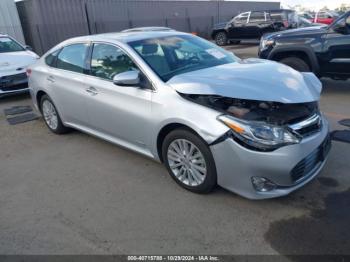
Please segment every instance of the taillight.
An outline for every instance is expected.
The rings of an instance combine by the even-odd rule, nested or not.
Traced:
[[[284,27],[288,28],[289,26],[289,25],[288,21],[283,21],[283,23]]]
[[[27,78],[28,76],[29,78],[32,72],[32,70],[28,68],[26,71]]]

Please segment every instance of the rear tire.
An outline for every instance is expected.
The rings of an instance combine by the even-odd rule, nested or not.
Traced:
[[[311,71],[310,67],[303,59],[296,57],[286,57],[288,58],[281,59],[279,62],[289,66],[296,70],[300,72],[309,72]]]
[[[43,95],[40,102],[40,107],[42,115],[43,115],[44,121],[47,126],[53,133],[60,134],[64,134],[70,131],[70,129],[64,126],[56,108],[49,96],[45,95]]]
[[[217,45],[219,46],[223,46],[227,45],[228,41],[227,34],[225,32],[221,31],[221,32],[216,33],[215,38],[214,38]]]
[[[162,145],[162,154],[166,168],[173,179],[182,187],[192,192],[199,193],[209,193],[216,186],[217,178],[215,162],[209,147],[200,137],[189,130],[185,129],[176,129],[168,134],[165,138]]]

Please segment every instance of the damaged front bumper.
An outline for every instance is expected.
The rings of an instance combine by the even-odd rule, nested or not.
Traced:
[[[321,129],[316,133],[302,139],[300,143],[282,147],[271,152],[264,152],[251,150],[237,143],[233,138],[229,137],[218,143],[211,145],[211,149],[216,165],[218,183],[221,187],[250,199],[258,199],[271,198],[286,195],[301,187],[313,179],[321,170],[325,163],[330,148],[329,131],[329,126],[326,119],[322,117],[323,124]],[[260,178],[264,179],[274,186],[266,191],[258,191],[251,181],[255,178]]]

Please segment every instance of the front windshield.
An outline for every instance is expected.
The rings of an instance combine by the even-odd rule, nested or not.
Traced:
[[[1,53],[13,52],[24,51],[24,48],[19,44],[10,38],[8,37],[0,37],[0,53]]]
[[[155,72],[161,79],[165,82],[177,75],[193,71],[216,66],[231,63],[237,61],[237,58],[232,54],[201,38],[189,35],[175,35],[166,37],[147,39],[127,43],[144,59],[144,60]]]

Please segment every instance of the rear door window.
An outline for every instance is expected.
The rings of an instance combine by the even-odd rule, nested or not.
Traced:
[[[263,12],[252,12],[249,19],[249,22],[255,23],[256,22],[264,22],[265,20],[265,13]]]
[[[80,73],[84,73],[85,67],[85,61],[87,52],[89,45],[87,44],[73,44],[63,48],[61,52],[58,55],[56,64],[57,68],[69,71]]]
[[[270,13],[270,16],[272,20],[280,22],[286,19],[286,15],[283,13]]]
[[[243,23],[247,23],[248,18],[249,14],[250,13],[243,13],[237,16],[232,20],[234,21],[232,22],[241,24]]]

